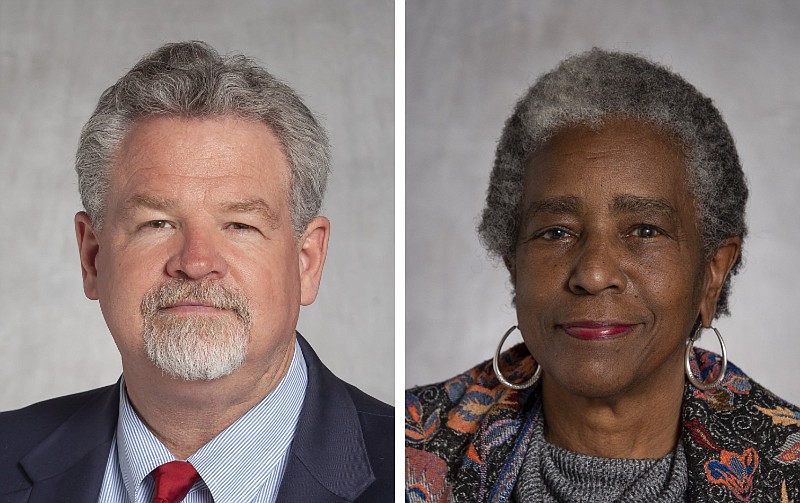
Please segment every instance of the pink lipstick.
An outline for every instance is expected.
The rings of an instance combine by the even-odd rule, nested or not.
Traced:
[[[623,336],[632,330],[635,325],[612,322],[580,321],[563,324],[561,327],[570,336],[578,339],[587,340],[605,340]]]

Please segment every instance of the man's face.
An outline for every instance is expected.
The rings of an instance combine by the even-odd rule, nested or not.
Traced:
[[[231,117],[191,119],[166,117],[145,119],[134,126],[122,144],[111,173],[102,230],[95,232],[84,212],[77,215],[76,225],[87,297],[100,300],[102,312],[122,356],[124,370],[150,371],[156,366],[166,373],[189,380],[220,378],[244,365],[256,372],[267,372],[284,360],[292,340],[301,304],[310,304],[316,295],[327,245],[328,223],[322,216],[313,221],[298,241],[292,228],[287,195],[289,180],[288,164],[277,140],[266,125]]]

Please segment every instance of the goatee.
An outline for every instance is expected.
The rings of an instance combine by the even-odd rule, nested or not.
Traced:
[[[238,291],[214,281],[196,282],[179,280],[166,282],[150,289],[144,296],[141,308],[143,316],[143,337],[148,358],[166,374],[188,381],[213,380],[231,374],[244,364],[250,337],[251,311],[246,297]],[[182,302],[197,302],[221,309],[220,313],[207,315],[175,314],[163,310]]]

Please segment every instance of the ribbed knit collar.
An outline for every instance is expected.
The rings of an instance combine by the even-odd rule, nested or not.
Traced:
[[[660,459],[617,459],[596,457],[573,452],[549,443],[543,436],[543,417],[539,415],[532,440],[527,452],[514,492],[516,501],[556,503],[578,501],[617,502],[683,502],[688,483],[687,465],[682,445],[678,443],[675,451]]]

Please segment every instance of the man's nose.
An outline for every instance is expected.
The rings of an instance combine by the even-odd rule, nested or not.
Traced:
[[[221,253],[220,237],[211,230],[187,227],[182,228],[180,235],[181,242],[178,249],[172,255],[168,261],[166,269],[170,276],[178,279],[201,280],[206,278],[219,279],[227,274],[227,263]]]
[[[628,283],[628,278],[624,268],[621,245],[612,239],[599,236],[588,236],[578,251],[569,280],[569,290],[578,295],[597,295],[604,292],[621,293],[625,291]]]

